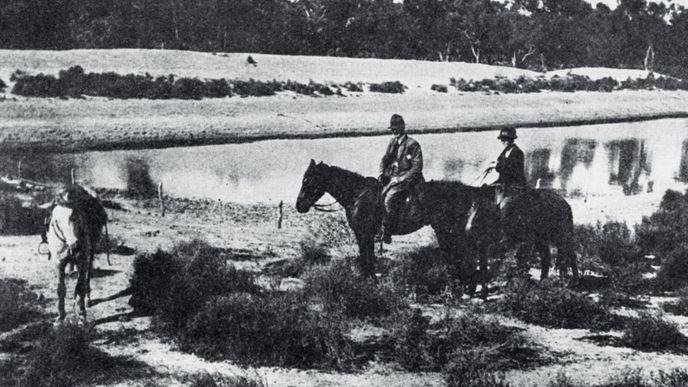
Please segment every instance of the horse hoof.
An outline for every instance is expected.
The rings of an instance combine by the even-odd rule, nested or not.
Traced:
[[[57,317],[53,323],[53,327],[57,328],[63,326],[65,322],[65,318],[63,317]]]

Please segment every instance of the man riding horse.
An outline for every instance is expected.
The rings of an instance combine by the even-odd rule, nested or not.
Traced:
[[[391,243],[391,234],[399,220],[399,213],[402,209],[407,198],[413,191],[415,187],[425,180],[422,173],[423,163],[421,145],[405,133],[405,121],[401,115],[393,114],[390,120],[390,129],[394,136],[389,142],[386,152],[381,161],[379,181],[384,187],[381,194],[381,199],[384,204],[384,214],[380,230],[376,238],[387,244]]]

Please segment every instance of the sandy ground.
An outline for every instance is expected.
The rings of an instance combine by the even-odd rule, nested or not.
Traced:
[[[344,91],[345,96],[313,97],[284,92],[272,97],[209,99],[199,101],[113,100],[94,98],[64,100],[49,98],[24,98],[6,94],[0,100],[0,151],[74,151],[90,149],[157,147],[253,141],[271,138],[307,138],[385,134],[392,113],[403,113],[410,133],[491,129],[506,125],[525,127],[609,122],[688,115],[688,91],[622,91],[610,93],[588,92],[565,93],[549,92],[516,95],[479,92],[463,93],[450,86],[447,94],[429,90],[432,84],[449,85],[451,78],[460,79],[507,78],[565,75],[570,72],[597,78],[611,76],[619,80],[647,76],[646,72],[639,70],[592,68],[567,69],[545,74],[514,68],[455,62],[440,62],[289,56],[251,54],[259,64],[255,67],[246,63],[247,54],[218,54],[162,50],[110,50],[24,51],[0,50],[0,78],[11,86],[8,76],[18,68],[31,74],[42,73],[52,74],[77,64],[88,71],[187,76],[206,78],[313,81],[340,84],[350,81],[364,83],[398,80],[409,88],[405,93],[392,95],[367,91],[351,93]]]
[[[172,211],[162,218],[154,209],[138,207],[131,202],[124,202],[129,211],[109,210],[111,236],[139,252],[171,247],[173,243],[198,237],[203,238],[216,247],[227,248],[256,258],[238,263],[242,267],[256,268],[275,259],[295,257],[299,252],[299,242],[309,235],[308,225],[328,215],[317,213],[297,214],[289,204],[285,211],[284,228],[276,229],[274,208],[264,206],[230,206],[221,211],[213,204],[193,206],[183,211]],[[150,318],[117,318],[131,310],[125,298],[96,305],[89,310],[91,321],[100,321],[96,328],[102,332],[126,332],[128,339],[115,342],[101,340],[94,344],[113,355],[124,355],[141,362],[154,371],[154,375],[141,379],[120,381],[118,386],[141,385],[154,381],[158,385],[184,385],[183,377],[207,372],[230,376],[248,373],[266,380],[270,386],[439,386],[443,384],[441,375],[437,373],[414,373],[402,372],[387,364],[371,363],[363,370],[355,373],[340,373],[267,367],[245,370],[227,361],[206,361],[194,355],[179,352],[173,344],[154,335],[150,329]],[[561,354],[555,364],[528,370],[510,371],[505,376],[516,386],[544,386],[560,372],[565,372],[576,380],[588,382],[599,382],[628,368],[642,367],[645,372],[668,370],[688,363],[688,355],[641,352],[626,348],[602,346],[580,339],[592,333],[579,329],[550,329],[529,325],[515,320],[505,319],[505,323],[524,328],[526,334],[549,350]],[[53,263],[36,252],[39,236],[1,236],[0,241],[0,277],[25,279],[35,290],[49,300],[47,311],[54,314],[56,277]],[[102,255],[97,262],[97,273],[92,282],[92,298],[105,297],[127,288],[133,255],[116,255],[111,256],[112,266],[108,266]],[[393,259],[401,250],[434,243],[432,232],[426,228],[412,235],[397,238],[385,256]],[[668,315],[681,326],[683,333],[688,333],[688,319]],[[73,288],[72,283],[68,283],[69,297]],[[656,301],[651,308],[658,308]],[[466,305],[476,301],[466,301]]]

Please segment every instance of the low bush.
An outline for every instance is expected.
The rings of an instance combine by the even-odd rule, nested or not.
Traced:
[[[0,192],[0,235],[23,235],[40,234],[44,228],[44,220],[49,211],[38,208],[24,207],[20,199],[11,195],[5,195]]]
[[[680,387],[688,385],[688,371],[678,368],[667,372],[661,370],[655,373],[651,373],[649,377],[644,377],[642,369],[627,369],[616,375],[614,375],[607,381],[592,385],[575,382],[568,376],[564,373],[559,373],[556,378],[548,383],[547,387],[585,387],[589,386],[600,387]]]
[[[327,247],[319,243],[313,239],[308,238],[301,241],[300,244],[301,253],[300,257],[306,265],[313,265],[315,264],[320,265],[325,264],[329,262],[331,258]]]
[[[371,83],[369,87],[371,92],[390,93],[398,93],[396,94],[402,93],[408,88],[399,81],[388,81],[381,83]]]
[[[472,356],[472,363],[464,365],[474,367],[474,371],[489,372],[546,364],[551,361],[545,349],[535,344],[520,333],[518,328],[502,326],[495,318],[489,318],[468,311],[457,317],[446,317],[438,323],[430,324],[429,319],[421,314],[420,310],[415,309],[401,312],[394,316],[391,336],[394,347],[394,359],[402,366],[411,371],[437,371],[446,368],[455,368],[456,357]],[[454,370],[455,374],[461,370]]]
[[[664,258],[656,279],[657,279],[656,284],[663,290],[669,290],[681,288],[688,283],[688,245],[681,243]]]
[[[437,84],[433,84],[432,86],[431,84],[431,90],[438,92],[445,93],[449,92],[448,91],[448,89],[446,85]]]
[[[620,342],[626,346],[636,349],[648,351],[682,350],[687,342],[685,337],[679,330],[677,324],[666,320],[662,315],[645,312],[640,312],[639,317],[630,320],[627,324]]]
[[[6,87],[7,89],[7,84],[1,79],[0,80],[0,92],[5,92]]]
[[[387,316],[400,309],[404,308],[406,304],[399,294],[388,283],[380,282],[363,276],[346,260],[333,261],[330,265],[313,267],[305,275],[305,293],[309,294],[322,303],[326,312],[333,313],[341,313],[347,316],[357,318],[377,318]]]
[[[24,366],[24,372],[17,385],[31,387],[48,386],[53,387],[91,385],[109,385],[135,378],[139,375],[150,375],[152,371],[142,363],[122,357],[114,357],[90,345],[95,336],[94,328],[90,326],[85,327],[72,324],[66,324],[53,329],[46,329],[44,335],[27,355]]]
[[[350,346],[344,335],[346,327],[342,319],[329,314],[323,314],[309,309],[308,304],[299,294],[268,293],[262,296],[243,293],[235,293],[216,297],[207,301],[198,313],[191,318],[187,328],[177,336],[185,349],[207,357],[217,357],[229,359],[242,364],[293,367],[345,368],[352,359]]]
[[[662,309],[666,312],[672,314],[684,316],[688,316],[688,297],[682,295],[677,301],[673,302],[666,302],[661,304]]]
[[[26,281],[3,278],[0,281],[0,332],[8,331],[33,320],[40,315],[38,297],[27,289]]]
[[[430,338],[428,334],[428,330],[430,326],[430,318],[422,315],[421,309],[414,308],[402,311],[395,316],[395,325],[392,335],[394,343],[394,358],[403,368],[414,372],[432,369],[433,363],[430,353]]]
[[[361,84],[350,82],[346,82],[344,86],[349,92],[363,92],[363,88],[359,85]]]
[[[252,96],[271,96],[282,90],[281,84],[275,81],[269,82],[258,81],[250,78],[248,81],[236,80],[232,81],[233,91],[237,94],[243,97]]]
[[[258,378],[246,376],[226,376],[217,374],[203,373],[205,374],[193,376],[188,382],[191,387],[267,387],[267,384]]]
[[[130,303],[136,312],[142,314],[155,314],[157,323],[162,327],[173,330],[182,329],[188,320],[201,306],[204,301],[214,296],[236,292],[258,293],[260,289],[253,281],[253,273],[235,269],[226,263],[226,257],[218,253],[216,249],[199,240],[177,244],[170,254],[159,250],[153,254],[144,254],[136,257],[134,261],[134,272],[129,282],[133,292]]]
[[[402,253],[400,257],[391,270],[390,275],[396,286],[402,294],[411,294],[423,298],[440,295],[448,287],[452,285],[452,270],[447,263],[448,259],[444,253],[437,247],[430,247],[426,246],[406,252]]]
[[[508,286],[503,297],[497,304],[498,309],[526,322],[556,328],[584,328],[598,330],[608,330],[621,322],[603,306],[596,303],[585,295],[566,288],[561,285],[551,281],[545,281],[538,283],[532,283],[526,280],[514,280]]]
[[[504,374],[494,372],[490,363],[490,359],[486,357],[484,352],[479,349],[472,349],[468,350],[457,350],[452,354],[450,363],[446,366],[443,372],[445,382],[448,387],[508,387],[512,385],[505,381]]]

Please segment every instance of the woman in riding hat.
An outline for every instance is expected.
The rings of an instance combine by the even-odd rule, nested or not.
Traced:
[[[493,167],[499,174],[499,177],[495,184],[502,184],[506,186],[512,186],[523,187],[527,186],[526,176],[524,170],[524,153],[514,142],[517,137],[515,127],[506,127],[500,131],[498,138],[504,146],[504,149],[499,156],[496,163]]]

